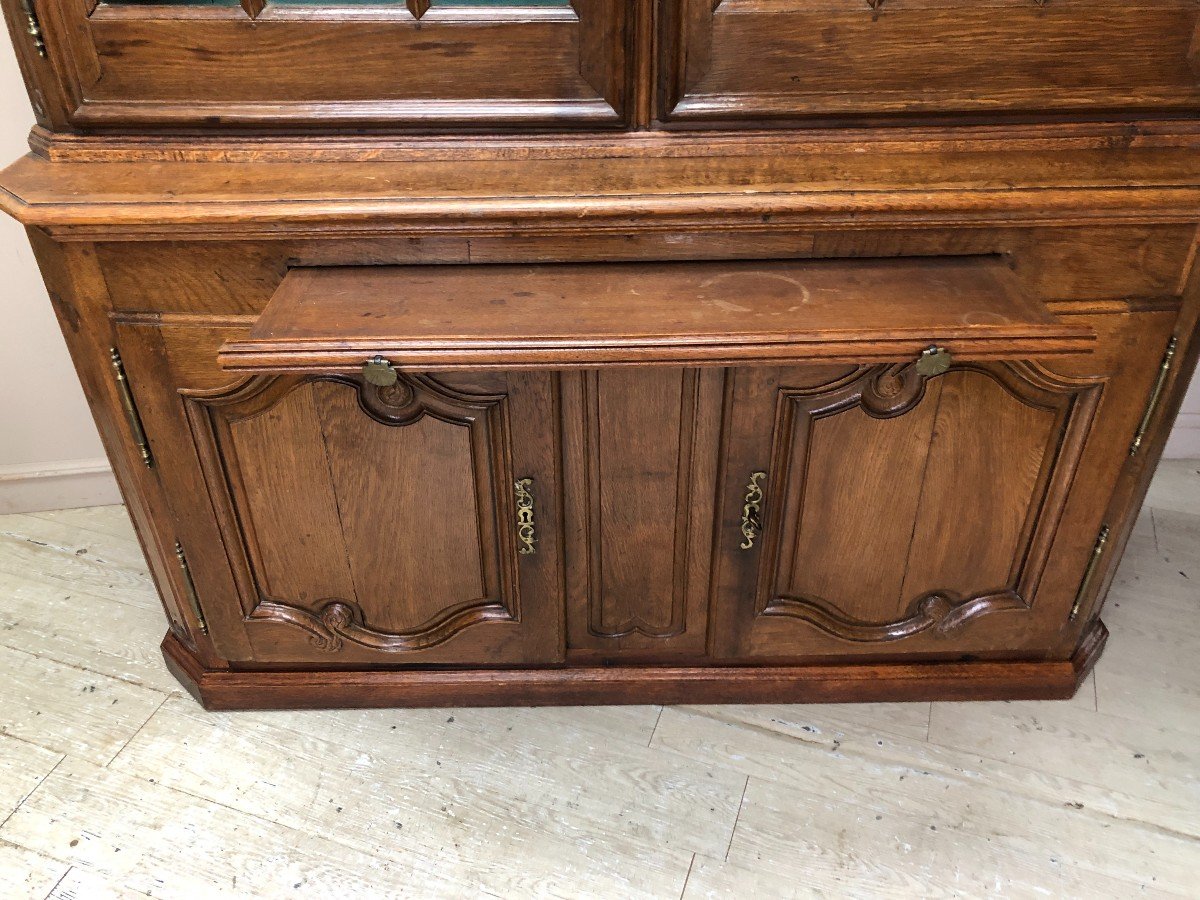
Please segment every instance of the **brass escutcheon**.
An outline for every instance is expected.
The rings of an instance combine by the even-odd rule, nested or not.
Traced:
[[[751,476],[747,486],[741,523],[741,530],[745,540],[739,545],[741,550],[748,550],[752,548],[762,528],[761,513],[761,504],[763,500],[763,490],[759,481],[767,476],[765,471],[755,471]]]
[[[526,477],[516,480],[514,485],[517,509],[516,522],[519,554],[530,555],[536,552],[535,546],[536,541],[534,511],[534,499],[530,490],[533,484],[533,478]]]

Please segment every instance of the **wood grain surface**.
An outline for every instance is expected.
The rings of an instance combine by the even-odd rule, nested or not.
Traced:
[[[24,222],[168,618],[167,659],[176,675],[213,707],[1067,697],[1104,644],[1099,614],[1200,350],[1200,125],[1194,1],[886,0],[582,0],[557,6],[464,8],[419,0],[388,6],[126,4],[1,0],[38,122],[28,155],[0,173],[0,208]],[[60,745],[98,766],[111,743],[96,723]],[[782,804],[761,796],[750,811],[766,836],[783,832]],[[82,767],[71,771],[116,804],[130,789]],[[72,569],[86,590],[102,593],[103,566]],[[933,344],[951,352],[948,370],[915,362]],[[49,648],[62,643],[42,616],[30,640]],[[383,384],[360,368],[377,354],[391,362]],[[26,660],[19,684],[34,685],[45,672]],[[19,729],[38,731],[22,706]]]
[[[377,354],[404,370],[468,367],[550,367],[558,369],[603,364],[728,364],[777,361],[797,357],[903,361],[936,344],[963,359],[1016,358],[1085,351],[1092,337],[1085,328],[1061,323],[1022,290],[1018,280],[1000,259],[955,257],[936,259],[599,265],[293,268],[247,337],[224,346],[217,359],[226,370],[315,372],[354,369]]]

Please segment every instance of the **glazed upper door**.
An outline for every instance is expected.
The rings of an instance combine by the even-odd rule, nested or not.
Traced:
[[[395,375],[370,381],[359,375],[311,377],[281,372],[245,377],[225,374],[214,363],[219,345],[244,333],[234,328],[121,326],[121,351],[173,511],[180,540],[213,643],[227,659],[328,665],[422,663],[548,663],[563,657],[554,423],[555,402],[550,375]]]
[[[256,126],[440,130],[462,128],[613,126],[624,121],[629,86],[626,41],[630,0],[241,0],[108,0],[28,0],[40,9],[45,47],[66,93],[63,114],[77,128],[111,128]]]
[[[1200,5],[1191,0],[761,0],[663,0],[659,117],[671,121],[741,121],[792,119],[817,122],[934,120],[945,115],[1033,119],[1067,115],[1089,117],[1192,112],[1200,105],[1200,43],[1195,38]]]
[[[964,654],[1002,646],[1015,653],[1046,652],[1066,622],[1074,594],[1041,590],[1048,569],[1070,567],[1065,583],[1077,586],[1084,558],[1056,552],[1058,537],[1096,534],[1095,510],[1067,517],[1067,501],[1101,400],[1105,360],[1098,360],[1089,376],[1061,375],[1036,363],[1014,361],[955,364],[942,374],[923,375],[915,365],[835,366],[742,371],[733,373],[718,577],[717,650],[723,656],[828,656],[895,653]]]

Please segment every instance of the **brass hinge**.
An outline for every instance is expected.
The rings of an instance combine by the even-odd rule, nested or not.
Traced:
[[[110,356],[118,391],[120,395],[126,418],[134,440],[140,452],[144,464],[149,468],[153,468],[153,459],[148,442],[123,364],[121,357],[117,348],[113,347],[110,351]]]
[[[47,51],[40,22],[33,5],[34,0],[20,0],[21,7],[26,19],[26,32],[30,37],[36,51],[41,58],[47,58]]]
[[[1110,533],[1109,525],[1103,525],[1095,543],[1068,619],[1073,621],[1077,616],[1084,601],[1087,597],[1104,552]]]
[[[1177,344],[1177,337],[1172,337],[1168,344],[1160,365],[1157,377],[1148,400],[1144,413],[1130,447],[1129,455],[1133,456],[1139,452],[1153,417],[1161,400],[1167,379],[1176,354]]]
[[[207,635],[208,631],[207,624],[199,603],[198,597],[188,562],[183,548],[180,542],[176,540],[175,547],[175,552],[179,563],[187,601],[202,633]]]

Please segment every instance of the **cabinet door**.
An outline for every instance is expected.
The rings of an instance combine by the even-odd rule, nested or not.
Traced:
[[[217,348],[240,330],[136,326],[120,328],[121,351],[172,508],[212,642],[228,659],[337,665],[447,662],[476,664],[559,661],[563,647],[554,444],[555,403],[549,375],[401,375],[393,385],[375,386],[359,376],[228,375],[215,366]]]
[[[1188,114],[1200,107],[1200,70],[1197,66],[1197,4],[1192,0],[997,0],[714,0],[664,0],[660,117],[670,120],[757,121],[763,119],[801,119],[822,123],[933,120],[948,114],[1045,120],[1049,117],[1133,116],[1153,112]]]
[[[1094,510],[1065,514],[1106,380],[1103,376],[1060,375],[1032,362],[990,362],[955,365],[942,374],[926,378],[913,365],[837,366],[735,372],[730,413],[719,574],[717,648],[720,655],[782,656],[888,654],[949,655],[1046,652],[1067,622],[1071,593],[1043,596],[1039,590],[1049,566],[1066,561],[1079,577],[1084,561],[1073,553],[1056,559],[1060,534],[1072,540],[1097,526]]]
[[[627,25],[629,0],[269,0],[112,0],[98,4],[87,0],[39,0],[47,49],[65,90],[43,93],[63,97],[60,116],[77,129],[255,126],[438,130],[465,128],[503,129],[508,126],[615,126],[624,121],[628,90]]]

